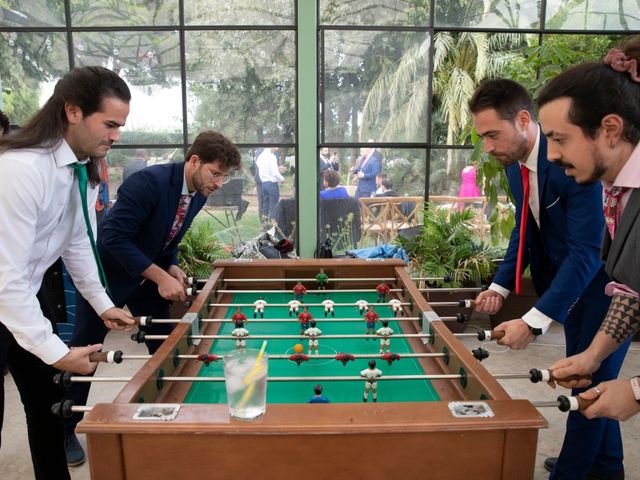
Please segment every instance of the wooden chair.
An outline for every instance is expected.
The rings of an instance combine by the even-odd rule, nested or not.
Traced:
[[[363,197],[359,199],[362,224],[362,237],[369,236],[377,243],[389,243],[394,240],[398,233],[399,229],[406,228],[417,225],[419,211],[423,203],[423,197],[373,197],[367,198]]]

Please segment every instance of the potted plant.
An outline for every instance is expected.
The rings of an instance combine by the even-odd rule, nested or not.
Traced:
[[[460,211],[448,211],[444,209],[429,208],[427,204],[424,213],[424,222],[418,234],[412,240],[399,237],[399,241],[406,251],[411,260],[411,268],[415,275],[422,277],[430,277],[443,278],[443,280],[428,282],[427,285],[434,288],[441,287],[457,288],[466,287],[476,287],[489,283],[496,269],[496,260],[504,255],[502,250],[487,244],[479,239],[473,220],[475,214],[467,209]],[[428,301],[453,301],[472,298],[476,295],[465,292],[436,292],[430,292],[426,297]],[[458,307],[437,307],[436,312],[441,316],[454,316],[462,310]],[[465,325],[454,322],[446,322],[452,331],[462,331]],[[470,315],[472,309],[466,309],[465,314]]]
[[[184,272],[188,276],[196,278],[208,278],[213,270],[213,262],[218,259],[231,257],[219,243],[216,237],[212,224],[208,221],[201,221],[192,225],[181,240],[177,257],[179,262],[179,266]],[[171,308],[171,318],[181,318],[186,312],[188,307],[181,302],[174,302]]]

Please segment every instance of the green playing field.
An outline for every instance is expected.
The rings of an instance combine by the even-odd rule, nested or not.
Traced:
[[[339,376],[359,376],[360,372],[368,367],[369,358],[350,361],[345,366],[334,358],[314,359],[312,355],[310,360],[298,366],[294,362],[284,359],[269,359],[268,377],[306,377],[309,381],[281,382],[268,382],[267,403],[304,403],[313,395],[314,377]],[[299,323],[295,322],[268,322],[268,318],[288,318],[288,308],[268,305],[286,303],[294,297],[288,292],[261,294],[235,294],[232,303],[253,303],[260,295],[268,303],[264,311],[264,319],[253,320],[253,308],[243,306],[243,311],[249,320],[245,326],[249,332],[246,348],[261,348],[263,339],[251,339],[251,335],[296,335],[300,333]],[[378,382],[378,402],[401,402],[438,401],[439,398],[429,380],[391,380]],[[353,305],[335,307],[335,318],[350,318],[361,317],[354,303],[360,298],[372,303],[376,302],[376,293],[352,293],[328,290],[326,294],[306,294],[304,301],[308,304],[319,303],[328,298],[337,303],[349,303]],[[425,374],[416,358],[402,358],[402,354],[413,352],[405,339],[391,337],[391,351],[399,354],[401,358],[390,365],[379,357],[375,362],[384,376]],[[324,339],[319,336],[319,354],[349,353],[354,354],[379,354],[379,339]],[[328,381],[322,383],[325,397],[336,403],[361,402],[365,385],[363,381]],[[227,403],[224,382],[198,382],[193,384],[184,403]],[[366,329],[364,320],[349,322],[325,322],[324,311],[321,306],[310,306],[309,310],[323,334],[364,334]],[[273,355],[292,355],[294,343],[302,343],[307,354],[308,339],[269,339],[265,353]],[[210,353],[221,356],[235,348],[235,340],[216,340],[213,345]],[[222,377],[223,373],[222,362],[214,362],[207,366],[202,366],[198,376]],[[380,306],[375,309],[381,318],[393,316],[390,308]],[[222,325],[219,335],[229,335],[234,328],[230,321]],[[391,321],[389,325],[395,333],[402,333],[398,323]],[[229,308],[228,318],[234,313],[234,308]]]

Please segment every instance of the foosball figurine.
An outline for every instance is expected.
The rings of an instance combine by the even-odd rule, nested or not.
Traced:
[[[380,357],[390,365],[395,361],[399,360],[401,358],[399,354],[391,352],[387,352],[389,353],[382,354]]]
[[[359,311],[360,315],[364,314],[363,313],[367,308],[369,304],[368,303],[366,300],[360,299],[355,302],[356,307]]]
[[[235,324],[235,329],[231,333],[232,336],[236,338],[236,348],[244,348],[246,345],[246,338],[249,334],[248,330],[244,327],[244,323],[241,321],[237,321]]]
[[[376,360],[370,360],[367,369],[361,371],[360,374],[361,377],[365,378],[365,387],[363,397],[363,402],[367,403],[368,399],[369,390],[372,390],[372,396],[373,402],[377,402],[377,379],[382,376],[382,371],[376,368]]]
[[[329,276],[325,273],[323,268],[321,268],[320,271],[315,277],[317,284],[317,289],[321,290],[325,290],[327,285],[328,280]]]
[[[390,336],[394,333],[392,329],[388,326],[389,322],[385,319],[382,323],[382,327],[377,330],[376,333],[380,337],[380,354],[383,354],[385,350],[390,353]]]
[[[335,317],[334,306],[335,302],[331,300],[327,299],[321,302],[324,308],[324,316],[327,317],[329,313],[330,313],[332,317]]]
[[[303,335],[305,331],[305,330],[309,328],[309,324],[313,317],[312,317],[311,313],[308,312],[308,307],[305,306],[302,312],[298,314],[298,320],[300,324],[300,334]]]
[[[303,353],[304,349],[302,344],[299,343],[294,345],[293,349],[295,353],[289,356],[289,360],[294,362],[297,364],[298,368],[302,362],[309,361],[309,357]]]
[[[264,309],[267,303],[261,296],[260,298],[253,303],[255,307],[253,316],[254,320],[257,316],[259,313],[261,318],[264,318]]]
[[[242,311],[241,307],[237,307],[235,312],[231,317],[234,324],[239,321],[246,323],[248,319],[247,318],[247,317]]]
[[[309,403],[330,403],[330,400],[322,394],[323,390],[323,389],[322,385],[318,384],[314,386],[314,396],[313,396],[306,402]]]
[[[302,301],[307,290],[305,286],[299,281],[295,284],[293,288],[294,298],[297,300]]]
[[[338,353],[335,357],[335,359],[339,361],[344,365],[342,366],[346,366],[347,362],[355,360],[355,356],[351,354],[347,353]]]
[[[292,300],[288,302],[289,310],[289,317],[292,317],[293,314],[298,314],[300,305],[301,305],[301,302],[297,300]]]
[[[375,330],[375,325],[378,320],[379,322],[379,315],[375,311],[373,306],[369,305],[367,312],[363,315],[366,323],[366,330],[365,335],[374,334]],[[369,339],[367,337],[367,342]]]
[[[382,303],[386,302],[386,297],[390,290],[390,286],[383,282],[376,286],[377,295],[377,303]]]
[[[396,298],[395,298],[393,299],[392,299],[388,302],[393,312],[394,316],[403,315],[402,305],[400,300]]]
[[[309,347],[308,351],[309,355],[312,355],[314,350],[316,355],[320,354],[319,353],[318,342],[318,337],[323,333],[320,329],[316,327],[316,323],[313,319],[309,323],[310,327],[305,330],[304,333],[305,336],[309,337]]]

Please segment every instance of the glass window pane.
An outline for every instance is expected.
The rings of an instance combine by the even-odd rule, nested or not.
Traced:
[[[330,148],[330,155],[337,160],[339,167],[339,185],[345,188],[351,200],[332,202],[325,198],[327,193],[322,194],[319,203],[319,230],[320,240],[330,239],[335,253],[340,253],[358,247],[364,247],[393,242],[398,234],[398,230],[418,224],[420,220],[425,188],[424,181],[425,177],[426,155],[425,150],[406,149],[375,149],[372,153],[369,149],[347,148]],[[374,157],[378,159],[376,174],[372,178],[366,162],[372,162]],[[356,167],[369,174],[361,177],[350,172]],[[363,159],[369,156],[365,163]]]
[[[100,65],[118,72],[129,84],[132,94],[131,110],[126,126],[122,131],[121,143],[182,143],[182,115],[180,81],[179,39],[177,32],[81,32],[74,35],[76,65]]]
[[[326,31],[324,41],[324,107],[322,111],[322,128],[325,142],[359,142],[370,138],[379,141],[389,142],[402,141],[427,141],[427,115],[429,100],[429,35],[419,32]]]
[[[434,149],[431,153],[429,188],[429,196],[431,201],[441,202],[444,199],[438,197],[459,197],[463,184],[473,186],[473,176],[468,169],[463,173],[464,167],[472,167],[471,159],[472,149]]]
[[[640,18],[638,14],[638,3],[634,0],[601,0],[593,2],[583,0],[572,2],[568,2],[560,0],[547,0],[546,28],[574,30],[640,30]]]
[[[503,0],[488,2],[481,0],[436,0],[436,26],[448,26],[478,28],[500,28],[513,29],[536,28],[540,25],[540,0]]]
[[[409,1],[405,0],[360,0],[356,1],[334,0],[320,0],[320,23],[329,25],[387,26],[392,25],[415,26],[430,26],[430,0]]]
[[[0,26],[19,27],[40,27],[65,26],[64,0],[52,0],[48,1],[36,0],[15,0],[11,2],[3,2],[0,6]]]
[[[467,142],[471,118],[467,104],[477,86],[486,78],[504,77],[513,78],[523,72],[532,74],[530,78],[535,78],[535,72],[525,66],[525,51],[528,46],[526,35],[515,33],[488,34],[477,32],[438,32],[434,37],[434,60],[432,134],[432,143],[453,145]]]
[[[208,31],[204,32],[186,32],[186,43],[190,137],[193,131],[209,128],[222,132],[237,143],[291,143],[295,140],[296,117],[296,94],[295,33],[291,31]]]
[[[109,175],[109,196],[112,201],[115,201],[117,194],[117,190],[124,180],[140,169],[148,167],[153,165],[184,161],[183,149],[173,148],[169,149],[148,147],[150,148],[126,149],[128,148],[114,148],[110,150],[107,156],[107,160]]]
[[[84,27],[103,26],[114,26],[177,25],[179,21],[178,0],[167,0],[160,2],[153,0],[93,0],[89,1],[72,3],[72,25]]]
[[[185,23],[189,25],[295,25],[295,0],[227,0],[223,2],[216,0],[185,1]]]
[[[65,35],[60,33],[18,32],[1,32],[0,37],[0,90],[2,94],[0,101],[0,109],[6,113],[13,124],[22,125],[43,105],[52,93],[55,83],[62,75],[68,71],[69,65]]]

